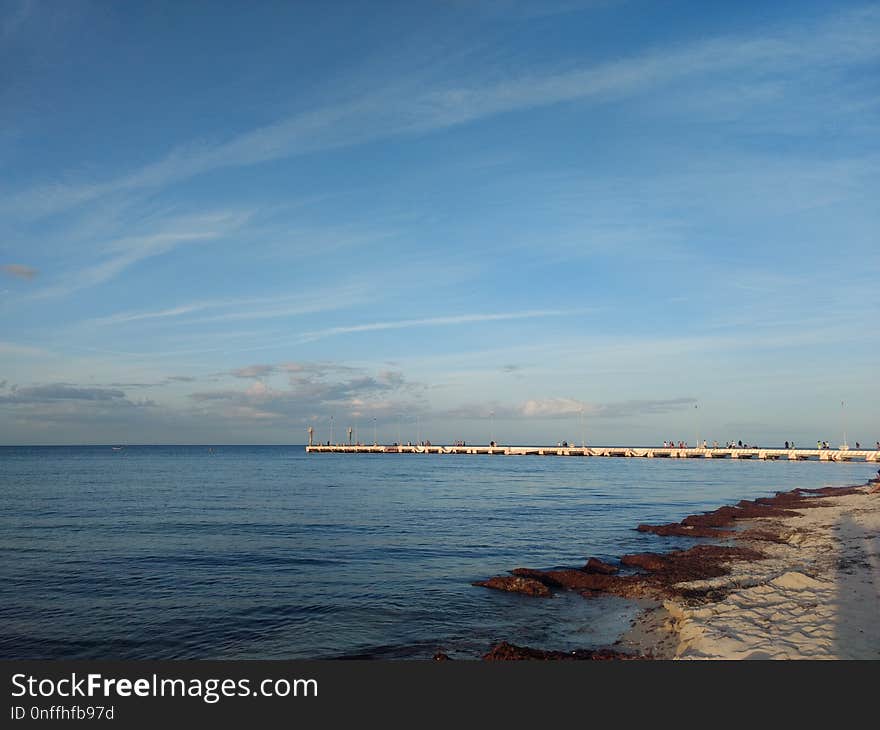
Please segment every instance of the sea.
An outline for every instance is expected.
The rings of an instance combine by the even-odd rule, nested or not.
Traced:
[[[617,597],[586,598],[563,590],[550,598],[534,598],[475,587],[470,583],[519,567],[581,566],[591,555],[610,561],[627,552],[667,550],[695,543],[682,538],[664,538],[634,531],[636,524],[678,521],[688,514],[797,487],[862,484],[873,475],[877,465],[861,463],[477,456],[409,454],[306,454],[303,446],[0,447],[0,659],[428,659],[440,651],[454,658],[477,659],[498,641],[564,651],[612,644],[641,608]]]

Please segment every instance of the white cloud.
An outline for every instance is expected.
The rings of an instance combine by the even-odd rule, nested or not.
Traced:
[[[294,419],[304,422],[318,413],[335,413],[340,416],[360,417],[373,416],[386,418],[401,412],[424,411],[421,395],[423,385],[407,380],[401,372],[385,370],[372,374],[366,369],[335,363],[302,362],[266,365],[252,365],[237,369],[232,374],[237,377],[260,378],[282,371],[289,373],[288,388],[273,387],[263,380],[255,380],[245,389],[230,388],[195,392],[189,396],[203,414],[216,414],[225,418]]]
[[[267,376],[273,373],[276,368],[272,365],[259,364],[235,369],[230,373],[235,377],[242,378],[258,378]]]
[[[594,410],[594,406],[575,399],[567,398],[552,398],[550,399],[534,400],[534,399],[526,401],[521,407],[521,412],[523,416],[540,418],[566,416]]]

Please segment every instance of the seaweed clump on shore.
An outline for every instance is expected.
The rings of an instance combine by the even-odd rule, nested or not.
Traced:
[[[515,576],[496,576],[484,581],[473,582],[473,586],[485,587],[508,592],[513,592],[536,597],[551,597],[551,590],[543,582],[526,577]]]
[[[512,571],[513,578],[502,576],[473,584],[492,588],[502,582],[509,586],[504,590],[514,590],[515,579],[523,579],[531,587],[536,582],[542,584],[547,588],[559,588],[579,591],[586,597],[604,593],[629,598],[653,598],[658,599],[685,594],[675,585],[685,582],[719,577],[730,573],[727,563],[735,561],[751,561],[763,559],[764,555],[754,549],[712,545],[699,545],[692,548],[663,554],[657,553],[641,553],[626,555],[621,558],[621,564],[642,571],[627,575],[592,573],[584,569],[568,568],[547,570],[524,568],[517,568]]]
[[[681,522],[659,525],[642,524],[637,527],[638,531],[652,533],[661,536],[677,536],[701,538],[729,538],[737,535],[737,531],[719,529],[732,526],[737,520],[760,518],[781,518],[799,516],[798,510],[828,506],[828,502],[819,501],[815,496],[843,496],[859,492],[861,487],[825,487],[814,489],[797,489],[786,492],[778,492],[775,496],[741,501],[734,505],[723,506],[710,512],[686,516]]]
[[[550,650],[545,650],[519,646],[504,641],[492,647],[482,658],[486,661],[520,661],[524,660],[553,661],[578,660],[585,661],[633,660],[651,658],[642,656],[628,654],[609,649],[588,650],[584,649],[567,652]]]

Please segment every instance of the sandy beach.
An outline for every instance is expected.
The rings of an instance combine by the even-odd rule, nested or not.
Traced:
[[[876,482],[860,487],[795,490],[689,517],[670,525],[639,525],[641,531],[703,538],[694,548],[666,553],[645,553],[622,556],[619,567],[592,560],[581,568],[546,571],[520,568],[478,584],[487,587],[524,593],[540,598],[553,589],[577,590],[588,599],[602,592],[643,600],[646,607],[629,631],[610,649],[567,655],[506,645],[492,649],[486,659],[612,659],[637,657],[659,659],[880,659],[880,490]],[[715,537],[719,543],[705,543],[705,538]]]
[[[665,599],[660,607],[646,610],[617,648],[667,659],[880,659],[880,495],[867,487],[857,493],[822,497],[821,505],[802,510],[795,516],[748,519],[742,534],[765,533],[763,538],[736,537],[737,545],[758,550],[767,557],[760,560],[730,563],[728,575],[679,585],[697,592],[711,590],[722,596],[719,600]],[[775,533],[779,542],[767,538]]]

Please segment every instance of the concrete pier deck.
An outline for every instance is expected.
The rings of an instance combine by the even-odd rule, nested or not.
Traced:
[[[474,445],[461,446],[365,445],[338,444],[334,445],[306,445],[307,453],[348,453],[371,454],[382,453],[427,454],[489,455],[520,456],[530,455],[547,456],[651,458],[684,458],[786,460],[853,461],[880,462],[880,451],[859,449],[793,449],[747,448],[606,447],[502,446]]]

